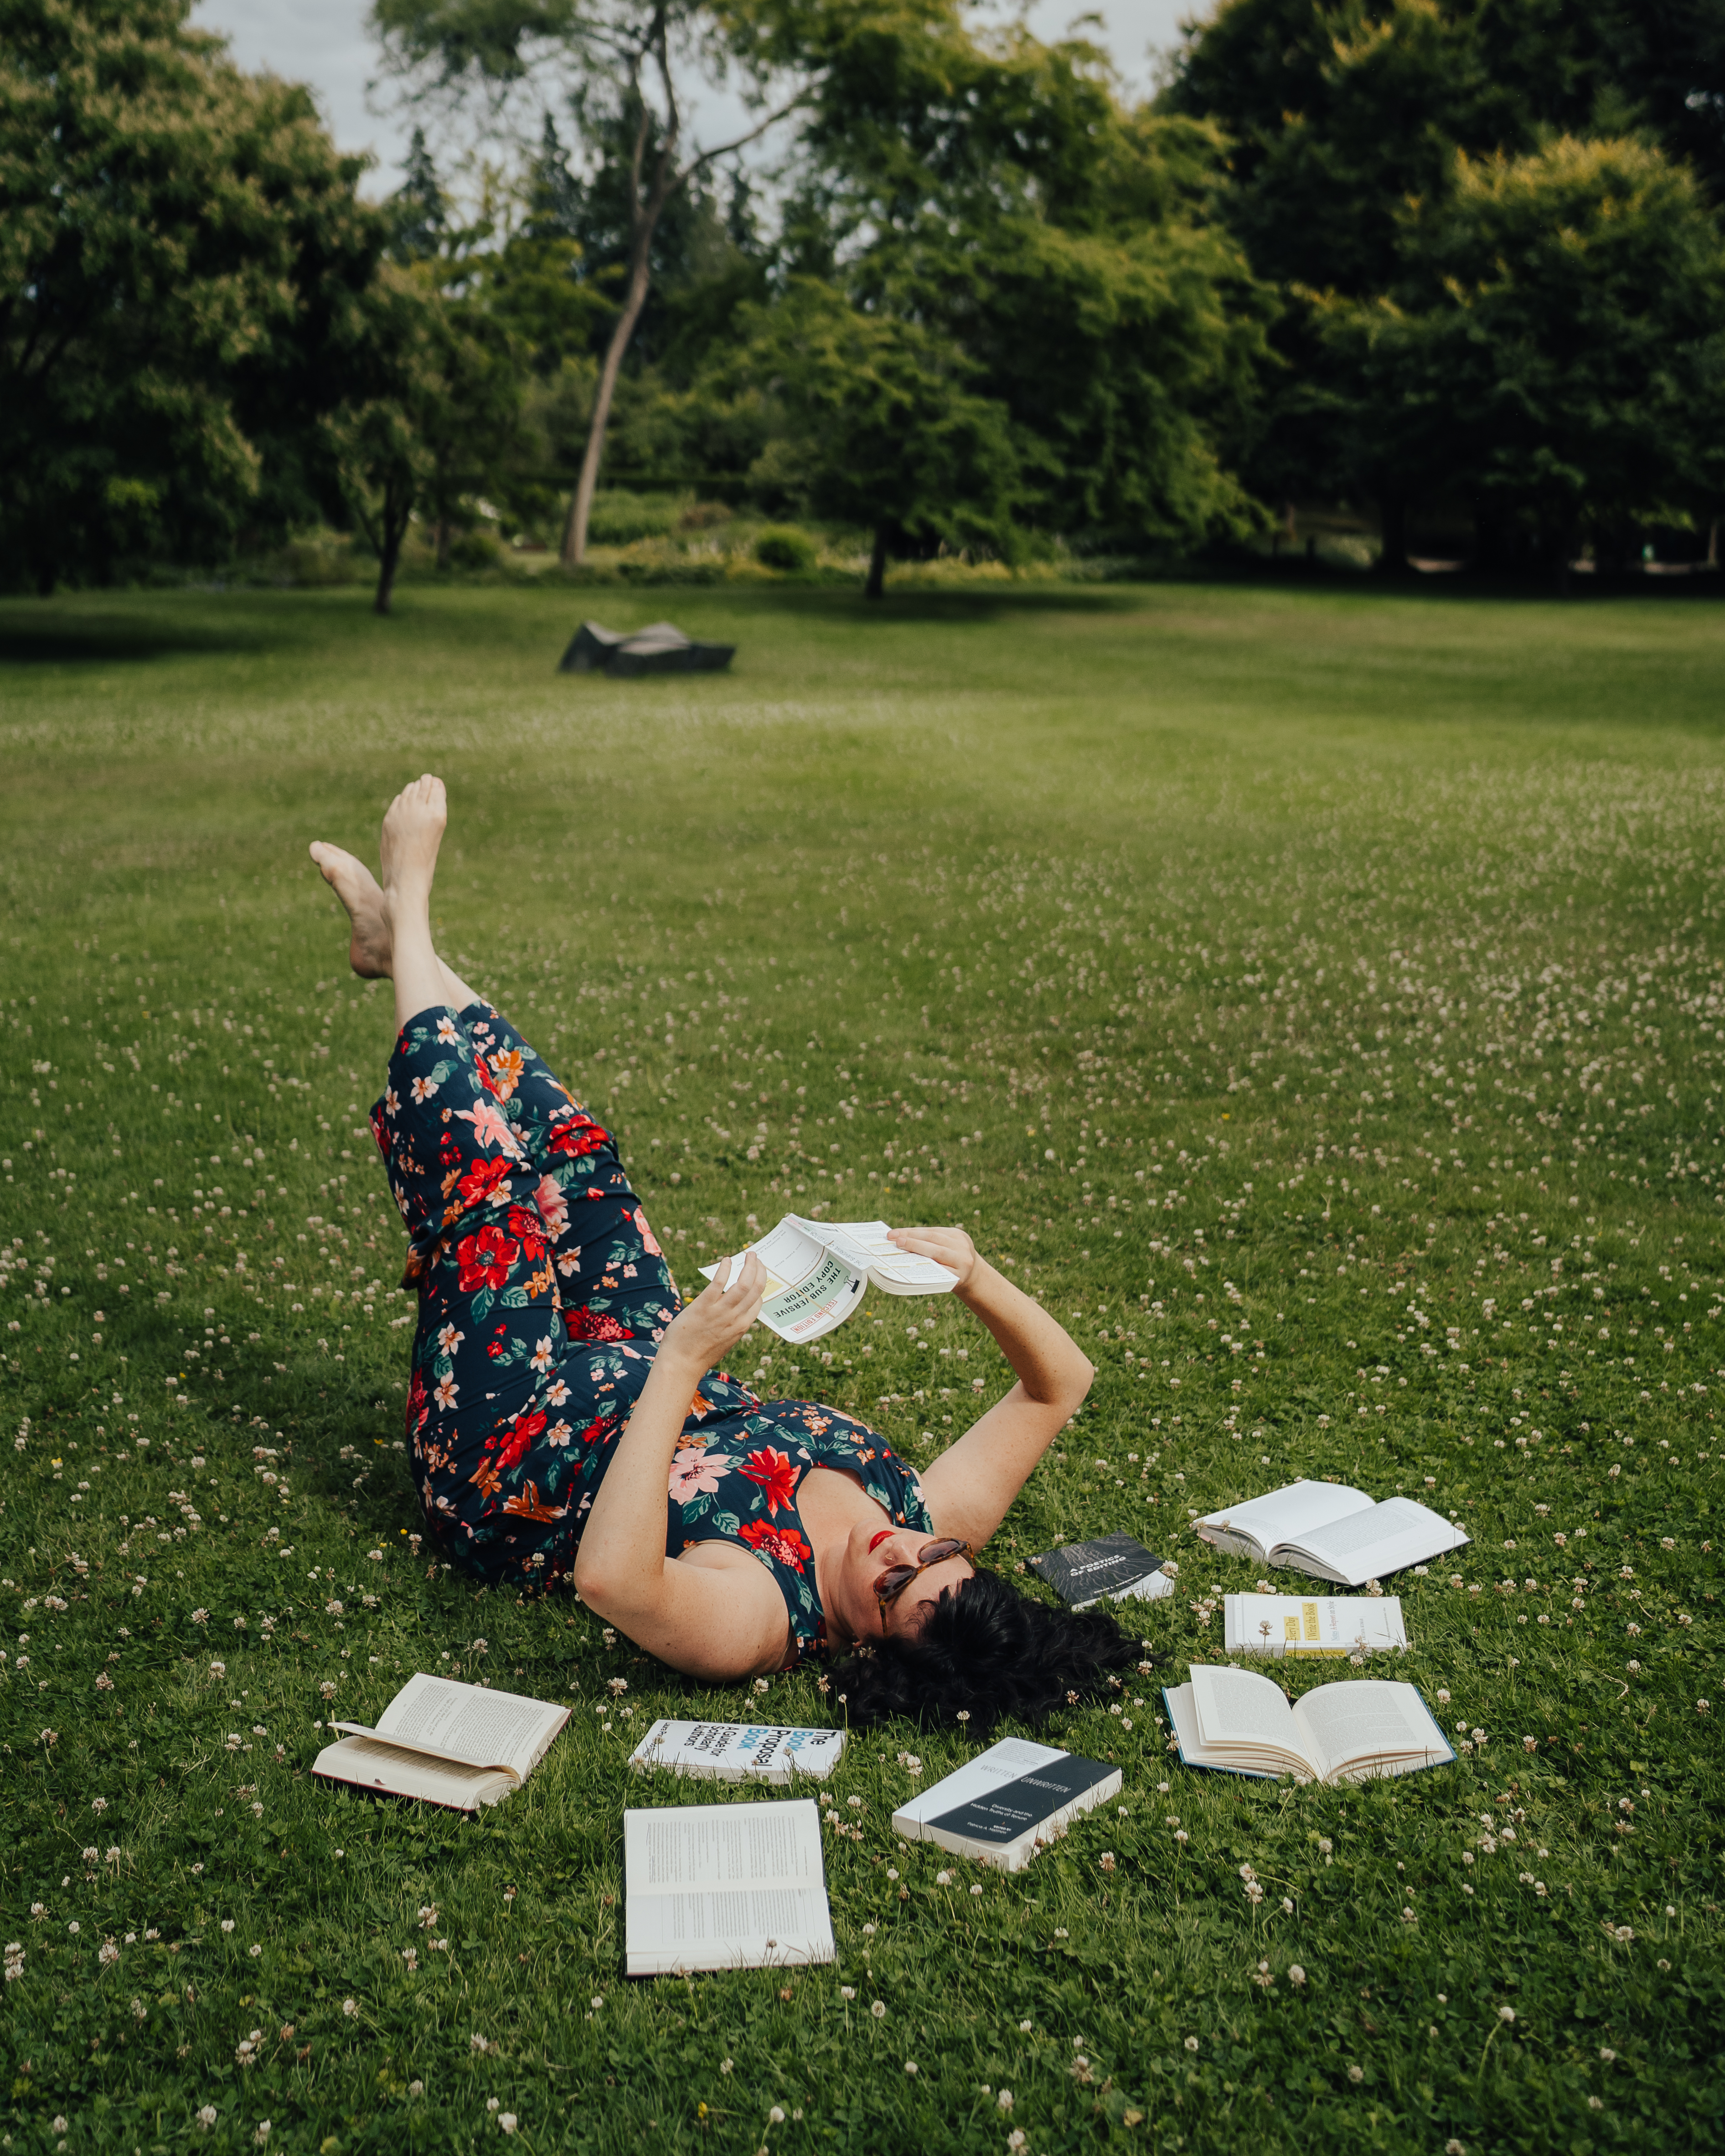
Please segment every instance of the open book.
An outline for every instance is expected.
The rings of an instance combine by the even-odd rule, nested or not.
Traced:
[[[1219,1548],[1271,1566],[1294,1568],[1341,1584],[1354,1586],[1466,1545],[1470,1538],[1461,1528],[1424,1505],[1402,1496],[1376,1502],[1362,1491],[1346,1486],[1303,1480],[1249,1502],[1204,1516],[1194,1524],[1198,1537]]]
[[[632,1976],[709,1969],[831,1962],[836,1951],[826,1890],[817,1807],[812,1799],[624,1811],[627,1972]]]
[[[1405,1774],[1453,1761],[1455,1754],[1413,1685],[1363,1678],[1327,1684],[1308,1692],[1292,1707],[1276,1683],[1254,1671],[1194,1664],[1188,1685],[1166,1690],[1163,1696],[1183,1763],[1263,1778],[1288,1774],[1330,1784]]]
[[[1228,1653],[1338,1656],[1405,1649],[1408,1643],[1399,1597],[1302,1597],[1236,1593],[1224,1596],[1224,1650]]]
[[[892,1815],[893,1830],[906,1840],[931,1841],[955,1853],[1008,1871],[1019,1871],[1030,1861],[1037,1848],[1052,1842],[1077,1817],[1117,1794],[1122,1781],[1120,1768],[1024,1739],[999,1740],[955,1772],[908,1799]]]
[[[389,1704],[375,1727],[333,1721],[329,1727],[346,1732],[341,1741],[323,1748],[312,1765],[313,1775],[372,1791],[399,1795],[469,1811],[499,1801],[523,1783],[570,1717],[567,1707],[418,1672]]]
[[[700,1269],[711,1280],[728,1263],[727,1284],[735,1278],[749,1250],[757,1254],[769,1276],[759,1320],[779,1337],[795,1344],[812,1341],[834,1329],[855,1311],[870,1284],[891,1295],[922,1296],[952,1291],[958,1276],[945,1266],[903,1250],[890,1240],[886,1222],[824,1223],[788,1214],[770,1232],[733,1257]]]
[[[823,1780],[839,1762],[845,1747],[845,1732],[838,1729],[703,1722],[665,1718],[655,1721],[629,1758],[631,1766],[643,1774],[660,1769],[691,1778],[728,1780],[756,1779],[783,1786],[799,1775]]]

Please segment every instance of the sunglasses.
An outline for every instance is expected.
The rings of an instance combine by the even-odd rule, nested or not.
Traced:
[[[875,1594],[884,1625],[886,1609],[922,1571],[955,1557],[973,1558],[972,1545],[960,1539],[941,1539],[927,1543],[916,1564],[898,1564],[885,1569],[875,1582]]]

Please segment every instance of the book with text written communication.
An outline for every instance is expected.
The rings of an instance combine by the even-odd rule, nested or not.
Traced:
[[[773,1229],[733,1257],[700,1269],[710,1281],[728,1263],[727,1282],[735,1279],[743,1257],[752,1250],[767,1270],[768,1281],[759,1320],[780,1337],[796,1344],[814,1341],[837,1327],[859,1307],[869,1285],[896,1296],[926,1296],[952,1291],[958,1277],[949,1268],[901,1249],[891,1241],[885,1221],[825,1223],[787,1214]]]
[[[892,1829],[906,1840],[932,1841],[955,1854],[1009,1871],[1023,1869],[1039,1847],[1056,1839],[1075,1819],[1118,1794],[1122,1783],[1120,1768],[1024,1739],[999,1741],[954,1773],[906,1800],[892,1815]]]
[[[1466,1545],[1470,1538],[1461,1528],[1421,1503],[1399,1496],[1378,1503],[1359,1490],[1337,1484],[1302,1480],[1257,1498],[1203,1516],[1194,1525],[1199,1538],[1229,1553],[1245,1556],[1268,1566],[1292,1568],[1343,1585],[1356,1586]]]
[[[631,1976],[831,1962],[836,1958],[816,1804],[807,1799],[627,1810],[624,1815],[626,1971]]]
[[[375,1727],[333,1721],[328,1726],[344,1733],[339,1742],[323,1748],[312,1766],[314,1776],[377,1793],[388,1794],[469,1811],[497,1802],[522,1784],[570,1717],[567,1707],[423,1673],[417,1673],[389,1704]]]
[[[1405,1682],[1358,1678],[1319,1686],[1291,1707],[1281,1688],[1266,1676],[1231,1667],[1192,1664],[1188,1685],[1166,1689],[1163,1696],[1183,1763],[1269,1779],[1289,1775],[1331,1784],[1409,1773],[1454,1761],[1455,1754],[1416,1689]]]

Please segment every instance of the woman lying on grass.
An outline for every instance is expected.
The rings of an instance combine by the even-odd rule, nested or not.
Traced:
[[[321,843],[311,853],[351,915],[354,971],[393,979],[398,1037],[372,1125],[411,1242],[408,1277],[420,1296],[407,1418],[413,1466],[431,1534],[453,1563],[480,1578],[538,1591],[569,1578],[592,1610],[673,1667],[708,1681],[742,1680],[840,1650],[857,1651],[833,1673],[855,1718],[967,1717],[978,1732],[1007,1712],[1035,1716],[1087,1692],[1139,1652],[1110,1618],[1049,1609],[973,1563],[1045,1450],[1086,1395],[1091,1365],[1056,1322],[981,1259],[959,1229],[898,1230],[896,1240],[956,1271],[958,1296],[999,1342],[1019,1383],[919,1476],[865,1425],[824,1404],[760,1399],[716,1368],[757,1319],[765,1275],[752,1255],[727,1286],[728,1266],[691,1303],[682,1301],[612,1142],[499,1014],[439,961],[431,941],[428,902],[447,811],[443,783],[428,775],[398,794],[382,827],[382,888],[353,856]]]

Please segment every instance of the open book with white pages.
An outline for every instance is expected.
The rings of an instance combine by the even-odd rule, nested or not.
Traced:
[[[372,1726],[336,1721],[327,1726],[344,1733],[341,1741],[323,1748],[312,1765],[313,1775],[377,1793],[400,1795],[468,1811],[499,1801],[523,1784],[569,1718],[569,1707],[421,1672],[413,1676]]]
[[[958,1276],[945,1265],[903,1250],[890,1240],[888,1224],[883,1221],[827,1223],[787,1214],[771,1231],[731,1258],[700,1269],[709,1281],[728,1262],[727,1285],[734,1281],[749,1250],[758,1255],[768,1276],[759,1321],[782,1338],[794,1343],[810,1342],[837,1327],[857,1310],[870,1284],[888,1294],[906,1296],[951,1292]]]
[[[1205,1515],[1194,1523],[1198,1537],[1217,1548],[1271,1566],[1293,1568],[1343,1585],[1355,1586],[1464,1546],[1470,1539],[1462,1529],[1420,1502],[1399,1496],[1378,1502],[1357,1489],[1335,1483],[1302,1480],[1255,1499]]]
[[[831,1962],[836,1958],[816,1804],[807,1799],[700,1806],[625,1810],[626,1972],[631,1976]]]
[[[1416,1689],[1406,1682],[1359,1678],[1318,1686],[1292,1705],[1273,1680],[1251,1671],[1192,1664],[1186,1686],[1168,1688],[1163,1695],[1183,1764],[1269,1779],[1286,1775],[1330,1784],[1406,1774],[1453,1761],[1455,1754]]]

